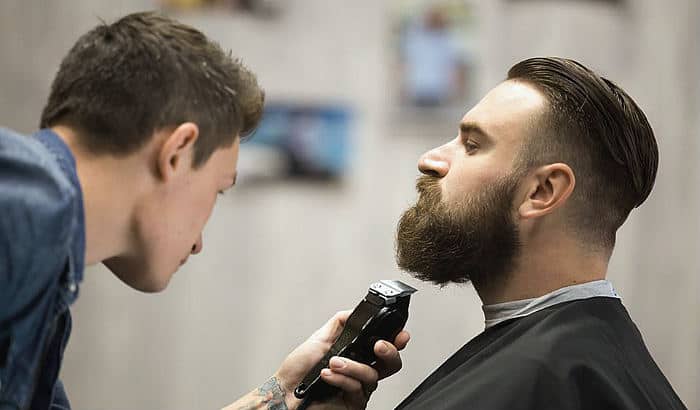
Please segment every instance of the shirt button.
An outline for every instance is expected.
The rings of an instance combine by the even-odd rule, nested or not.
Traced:
[[[70,284],[68,288],[70,292],[75,293],[77,289],[77,287],[75,283],[70,283]]]

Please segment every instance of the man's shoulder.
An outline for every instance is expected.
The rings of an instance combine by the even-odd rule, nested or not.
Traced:
[[[501,373],[501,377],[516,369],[520,369],[509,377],[521,376],[528,377],[530,373],[550,372],[559,367],[569,367],[577,363],[608,362],[611,357],[616,357],[623,349],[624,342],[620,336],[624,335],[628,338],[635,329],[619,300],[611,298],[591,298],[593,299],[565,303],[519,318],[500,323],[488,329],[470,341],[448,360],[451,365],[447,369],[463,369],[467,375],[474,371],[481,371],[481,365],[488,367],[490,373]],[[636,340],[633,333],[631,339]]]
[[[404,409],[454,409],[466,407],[496,409],[569,409],[560,396],[571,389],[564,368],[571,368],[571,357],[580,355],[574,351],[564,352],[563,343],[567,337],[564,333],[558,334],[547,326],[535,331],[534,326],[521,318],[494,326],[470,341],[426,380],[399,408]],[[547,405],[543,406],[542,399],[547,396]],[[553,393],[548,395],[543,392]]]
[[[626,349],[624,344],[630,341],[641,342],[637,330],[619,299],[607,297],[596,297],[561,304],[534,314],[512,325],[518,336],[514,337],[512,353],[515,357],[540,358],[543,366],[567,365],[585,358],[585,363],[598,362],[608,363]],[[518,328],[522,329],[520,333],[516,332]]]
[[[643,347],[643,341],[619,300],[611,298],[596,298],[562,304],[525,317],[501,323],[487,330],[469,342],[429,378],[406,403],[406,408],[462,408],[467,404],[479,408],[502,409],[642,408],[636,405],[616,407],[604,403],[644,403],[645,396],[636,396],[640,387],[660,402],[674,403],[674,393]],[[582,397],[587,397],[585,405],[573,405]],[[680,408],[675,405],[667,408]]]

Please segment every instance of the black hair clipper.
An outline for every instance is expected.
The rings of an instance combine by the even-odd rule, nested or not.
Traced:
[[[373,351],[374,345],[378,340],[385,340],[393,343],[394,339],[403,328],[408,318],[408,309],[411,295],[418,290],[399,281],[393,280],[382,280],[371,285],[366,296],[357,306],[349,317],[342,332],[326,354],[304,378],[294,391],[295,397],[304,400],[298,409],[304,409],[313,401],[324,401],[337,394],[338,388],[327,384],[320,377],[321,369],[328,368],[330,358],[334,356],[345,357],[371,366],[377,361]]]

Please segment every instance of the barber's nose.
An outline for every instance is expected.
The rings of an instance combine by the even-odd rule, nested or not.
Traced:
[[[191,253],[193,254],[197,254],[200,253],[203,247],[203,244],[202,235],[200,234],[197,241],[196,242],[192,247]]]
[[[447,155],[447,148],[445,144],[444,146],[437,147],[423,154],[419,159],[418,164],[418,168],[421,173],[435,177],[441,178],[447,175],[450,166]]]

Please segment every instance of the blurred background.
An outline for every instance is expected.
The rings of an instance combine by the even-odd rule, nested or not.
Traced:
[[[75,409],[200,409],[221,407],[266,381],[286,355],[338,310],[354,308],[373,280],[399,278],[421,289],[413,298],[408,326],[414,338],[403,355],[405,369],[379,386],[368,409],[390,409],[397,405],[418,383],[460,346],[484,328],[479,300],[470,286],[438,289],[414,280],[396,269],[393,257],[395,223],[401,212],[415,200],[416,159],[424,151],[454,137],[460,117],[487,91],[503,79],[510,65],[537,54],[573,57],[617,82],[641,105],[656,132],[662,157],[656,187],[648,201],[633,213],[620,232],[609,275],[661,368],[689,409],[700,409],[700,241],[699,96],[700,48],[698,44],[700,9],[697,0],[566,0],[398,1],[360,0],[279,0],[275,1],[129,0],[4,0],[0,2],[0,125],[28,133],[34,130],[60,60],[80,35],[103,20],[110,21],[135,10],[160,9],[198,28],[240,57],[255,71],[269,98],[265,119],[253,141],[242,145],[239,186],[220,199],[204,235],[204,250],[177,273],[165,293],[140,294],[123,285],[103,267],[88,268],[74,312],[74,327],[61,374]]]

